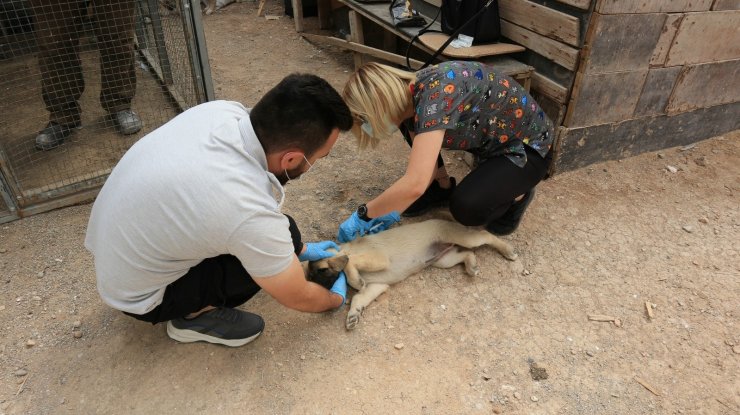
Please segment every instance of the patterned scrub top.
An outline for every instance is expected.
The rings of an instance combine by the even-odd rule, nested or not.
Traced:
[[[531,147],[544,158],[551,148],[554,135],[553,123],[525,89],[510,77],[497,72],[495,67],[476,62],[462,61],[448,61],[418,71],[416,82],[411,88],[416,112],[412,129],[417,134],[440,129],[446,129],[442,148],[468,151],[484,159],[504,155],[520,168],[528,162],[524,145]]]

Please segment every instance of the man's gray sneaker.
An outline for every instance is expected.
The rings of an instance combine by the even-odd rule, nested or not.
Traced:
[[[245,345],[258,337],[264,329],[264,320],[258,315],[237,309],[227,308],[219,308],[206,312],[192,319],[179,318],[168,321],[167,326],[167,333],[170,338],[185,343],[201,341],[235,347]]]
[[[134,134],[142,129],[142,122],[139,116],[131,109],[127,109],[111,114],[114,122],[119,133],[126,135]]]

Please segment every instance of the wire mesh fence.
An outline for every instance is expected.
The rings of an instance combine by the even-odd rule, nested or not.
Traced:
[[[198,4],[188,0],[0,0],[0,26],[3,32],[0,47],[0,86],[3,98],[0,105],[0,222],[90,198],[101,185],[122,154],[141,137],[166,122],[179,112],[209,99],[212,95]]]

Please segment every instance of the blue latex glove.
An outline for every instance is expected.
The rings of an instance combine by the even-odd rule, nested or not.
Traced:
[[[338,245],[332,241],[320,241],[322,242],[310,243],[305,243],[305,249],[298,257],[299,261],[316,261],[334,256],[334,253],[326,250],[332,248],[338,252],[340,249]]]
[[[338,294],[342,297],[342,303],[340,306],[345,304],[346,300],[347,292],[348,287],[345,273],[342,271],[330,290],[332,292]]]
[[[386,229],[392,225],[392,224],[400,221],[400,215],[395,211],[391,213],[377,218],[374,218],[369,221],[365,221],[360,218],[356,211],[346,220],[340,225],[337,239],[341,243],[345,243],[370,233],[377,233]]]

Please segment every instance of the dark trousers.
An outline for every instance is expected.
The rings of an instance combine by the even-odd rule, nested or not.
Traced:
[[[35,28],[38,47],[38,58],[42,79],[42,96],[50,115],[50,121],[65,125],[76,125],[80,123],[80,106],[78,101],[85,88],[79,52],[79,39],[83,30],[82,19],[86,12],[85,2],[78,0],[30,0],[35,14]],[[97,42],[100,55],[101,88],[100,101],[103,108],[109,113],[113,113],[130,108],[136,87],[134,39],[135,0],[92,0],[96,28]]]
[[[206,259],[192,268],[183,276],[166,287],[162,303],[146,314],[140,315],[124,312],[128,315],[140,320],[149,322],[153,324],[183,317],[209,306],[234,308],[248,301],[261,289],[242,265],[237,257],[226,254]],[[290,230],[296,255],[300,254],[303,247],[301,240],[301,235],[296,223],[290,216],[286,215],[290,224]]]
[[[466,226],[477,226],[486,225],[502,216],[511,207],[515,198],[529,191],[545,178],[552,153],[548,153],[546,158],[542,157],[534,150],[525,145],[528,160],[525,166],[521,168],[517,166],[505,156],[499,156],[484,160],[459,183],[451,197],[450,204],[450,212],[457,221]]]

